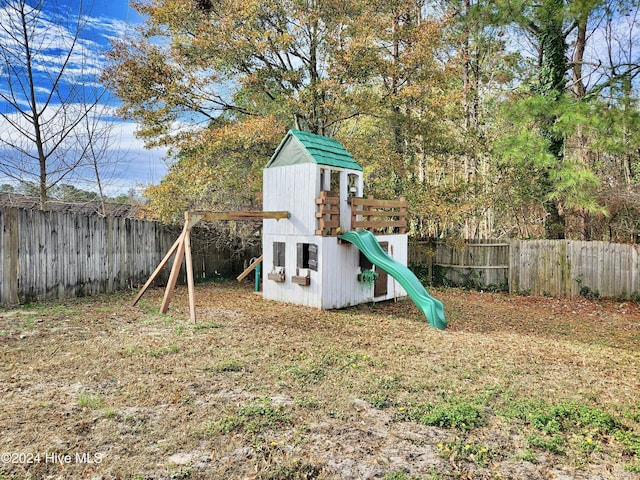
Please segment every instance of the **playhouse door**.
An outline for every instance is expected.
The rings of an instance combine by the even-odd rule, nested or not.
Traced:
[[[388,289],[387,290],[388,280],[388,275],[385,271],[381,269],[376,267],[376,271],[378,274],[374,284],[374,297],[384,296],[387,295]],[[388,242],[381,242],[380,244],[383,250],[388,253]]]

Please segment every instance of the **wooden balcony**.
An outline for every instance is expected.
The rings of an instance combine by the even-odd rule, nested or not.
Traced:
[[[367,198],[350,198],[351,210],[351,230],[364,229],[380,234],[404,234],[407,230],[407,207],[406,200],[403,196],[398,200],[377,200],[370,196]]]
[[[348,199],[351,210],[351,230],[365,229],[377,234],[404,234],[407,230],[407,207],[406,200],[403,196],[398,200],[376,200],[371,196],[367,198],[360,198],[352,197]],[[317,224],[316,235],[327,236],[338,236],[340,224],[340,212],[339,197],[332,192],[322,191],[319,198],[315,202],[317,206],[316,218]]]

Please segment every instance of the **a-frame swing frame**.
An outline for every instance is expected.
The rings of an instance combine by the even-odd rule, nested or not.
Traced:
[[[190,231],[199,221],[232,221],[274,219],[278,220],[289,218],[289,211],[252,211],[222,212],[188,211],[185,214],[185,222],[184,227],[180,235],[133,300],[132,305],[135,306],[146,291],[167,264],[175,253],[173,264],[165,290],[163,299],[160,309],[160,313],[166,313],[170,304],[183,260],[185,260],[186,267],[190,314],[190,318],[194,323],[196,319],[194,277],[191,250]]]

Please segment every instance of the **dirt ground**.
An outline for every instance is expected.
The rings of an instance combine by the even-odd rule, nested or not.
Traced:
[[[0,310],[0,479],[371,479],[640,479],[640,307],[637,303],[580,299],[575,301],[455,290],[435,290],[430,293],[444,302],[449,326],[444,332],[431,328],[409,300],[325,312],[298,306],[266,301],[253,292],[250,284],[221,283],[197,285],[197,324],[189,322],[185,289],[179,289],[167,315],[157,313],[163,291],[149,291],[136,307],[129,306],[135,292]]]

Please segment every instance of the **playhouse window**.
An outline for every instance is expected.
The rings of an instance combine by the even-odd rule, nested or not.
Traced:
[[[320,171],[320,187],[321,191],[329,191],[334,193],[339,194],[340,190],[340,170],[322,169]]]
[[[285,267],[285,242],[273,242],[273,267]]]
[[[330,173],[330,191],[332,192],[339,193],[340,191],[340,171],[335,170],[331,170]]]
[[[350,197],[354,197],[359,196],[358,193],[358,189],[357,180],[358,176],[355,174],[349,174],[347,175],[348,179],[348,196]]]
[[[328,191],[330,187],[328,177],[329,179],[329,171],[330,170],[324,168],[320,169],[320,190],[323,191]]]
[[[368,270],[372,269],[373,265],[373,263],[361,252],[359,252],[359,265],[362,271],[363,270]]]
[[[312,270],[317,271],[318,262],[317,255],[318,250],[317,245],[313,244],[305,243],[297,243],[297,268],[306,268]]]

